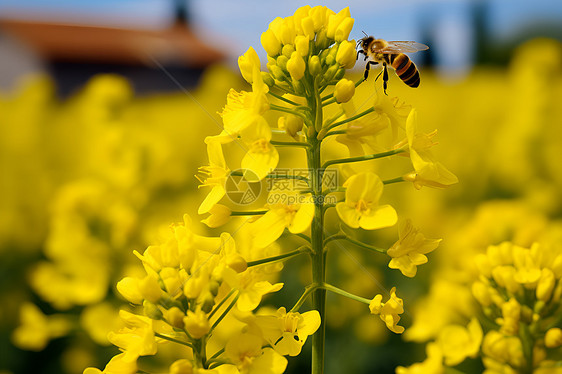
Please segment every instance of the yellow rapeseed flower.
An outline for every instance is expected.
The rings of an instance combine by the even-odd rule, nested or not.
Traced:
[[[136,360],[139,356],[152,355],[156,354],[157,350],[157,346],[154,333],[152,321],[150,318],[133,314],[122,309],[119,314],[126,326],[116,332],[109,332],[108,337],[109,341],[113,344],[124,350],[123,360],[128,361]]]
[[[419,232],[419,230],[414,228],[409,218],[401,226],[399,232],[399,239],[386,253],[392,258],[388,266],[392,269],[399,269],[405,276],[412,277],[416,274],[418,265],[424,264],[428,261],[425,255],[435,249],[440,243],[441,239],[426,239],[423,234]]]
[[[207,145],[207,151],[209,159],[209,166],[200,167],[199,171],[207,177],[204,179],[200,179],[201,183],[200,187],[205,186],[210,186],[212,189],[200,206],[198,212],[199,214],[203,214],[209,212],[213,206],[219,202],[223,198],[226,193],[225,187],[227,176],[228,178],[230,172],[226,164],[222,150],[221,144],[217,142],[209,142]]]
[[[476,357],[479,351],[483,336],[483,332],[479,322],[476,318],[473,318],[466,327],[459,325],[448,325],[441,331],[437,339],[437,343],[442,351],[445,361],[445,365],[454,366],[462,362],[467,357]]]
[[[241,162],[241,166],[244,170],[244,178],[249,181],[254,182],[261,180],[269,173],[276,168],[279,161],[279,154],[276,148],[270,143],[271,137],[271,128],[264,122],[259,122],[256,125],[246,129],[242,134],[242,139],[249,148]]]
[[[269,209],[266,214],[258,219],[252,224],[255,229],[254,243],[257,247],[264,248],[276,241],[282,234],[286,228],[292,233],[302,233],[310,227],[314,214],[314,206],[311,194],[301,194],[295,192],[272,190],[269,196],[270,200],[274,196],[280,197],[280,201],[284,196],[284,201],[270,205]]]
[[[415,187],[419,189],[424,185],[432,187],[446,187],[458,182],[457,177],[447,169],[440,162],[436,161],[430,150],[431,147],[436,144],[431,140],[436,133],[424,134],[417,133],[417,113],[414,108],[407,117],[406,130],[408,141],[410,156],[415,171],[415,175],[404,178],[413,182]]]
[[[377,175],[371,172],[363,172],[352,176],[343,185],[346,189],[345,202],[341,202],[336,205],[337,212],[342,221],[352,228],[362,228],[368,230],[378,229],[391,226],[395,224],[397,220],[396,210],[389,205],[379,205],[379,201],[383,191],[383,183]]]
[[[113,357],[108,363],[103,371],[96,368],[89,367],[84,370],[82,374],[135,374],[138,372],[137,361],[135,360],[128,360],[126,357],[126,353],[122,353]]]
[[[234,373],[255,374],[280,374],[284,372],[288,362],[284,357],[270,348],[262,348],[262,338],[252,334],[244,333],[233,337],[226,344],[225,353],[232,363],[236,367],[237,371],[229,371],[228,365],[223,365],[218,368],[220,374]]]
[[[303,313],[287,312],[285,307],[281,307],[277,311],[275,315],[260,315],[256,316],[256,323],[261,330],[264,337],[275,350],[282,355],[297,356],[300,352],[308,336],[312,335],[319,327],[321,322],[319,313],[316,311],[311,311]]]
[[[396,287],[393,287],[390,291],[390,297],[388,301],[384,303],[382,302],[383,296],[380,294],[376,295],[370,303],[369,308],[372,314],[379,315],[380,317],[385,323],[388,329],[395,333],[400,334],[404,332],[404,327],[397,325],[400,320],[400,316],[398,315],[404,313],[403,300],[396,296]]]

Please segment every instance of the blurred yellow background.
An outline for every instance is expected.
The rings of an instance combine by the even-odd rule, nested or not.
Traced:
[[[240,51],[226,41],[249,32],[251,26],[224,36],[201,1],[166,7],[160,18],[176,20],[158,29],[158,21],[144,29],[126,17],[109,16],[110,26],[60,19],[45,11],[47,5],[41,2],[34,11],[11,4],[0,17],[0,48],[4,62],[0,66],[0,289],[0,373],[80,373],[85,366],[103,366],[116,351],[104,336],[118,325],[117,309],[125,302],[115,294],[115,283],[138,266],[132,252],[158,240],[161,231],[187,213],[193,216],[205,192],[197,190],[196,168],[207,163],[203,138],[217,133],[221,125],[219,114],[229,89],[246,87],[231,62]],[[361,252],[337,253],[329,260],[339,282],[355,293],[368,295],[378,291],[376,279],[399,285],[409,306],[429,293],[438,281],[463,282],[450,273],[470,260],[470,255],[507,239],[523,245],[559,237],[562,197],[562,48],[557,28],[518,28],[511,40],[500,27],[497,32],[478,23],[480,10],[489,16],[509,5],[505,2],[461,2],[464,7],[452,8],[442,2],[417,1],[393,30],[391,18],[381,20],[382,31],[394,39],[410,39],[436,46],[434,54],[419,58],[422,86],[411,90],[391,74],[389,96],[397,96],[417,109],[422,130],[438,129],[436,154],[461,181],[445,191],[415,190],[411,185],[392,186],[387,199],[433,238],[444,238],[442,245],[430,258],[430,264],[419,269],[420,276],[409,280],[388,270],[384,261],[368,261]],[[328,373],[394,372],[394,367],[423,358],[423,348],[390,335],[358,306],[333,296],[329,305]],[[377,32],[376,16],[367,17],[364,4],[359,4],[354,37]],[[376,88],[372,78],[358,87],[356,102],[372,105]],[[259,30],[265,30],[271,17],[264,11],[252,17]],[[287,372],[302,372],[306,367],[306,355],[291,363]],[[289,288],[298,289],[300,273],[287,269]],[[238,28],[254,5],[249,2],[239,8]],[[395,228],[376,233],[391,245]],[[394,164],[382,162],[375,164],[382,177]],[[92,42],[72,40],[72,31],[92,38]],[[406,328],[412,325],[415,313],[407,307]],[[393,16],[398,10],[381,4],[381,12]],[[258,49],[259,32],[246,41]],[[120,22],[132,33],[123,33],[113,27]],[[431,9],[437,11],[435,28],[431,28]],[[96,35],[114,35],[114,40],[97,40]],[[62,24],[75,23],[75,29],[56,29]],[[51,32],[60,43],[53,43],[44,30]],[[123,52],[120,46],[132,43],[135,47]],[[359,78],[363,67],[359,60],[355,74]],[[552,15],[562,18],[559,8],[554,6]],[[449,40],[438,31],[452,30]],[[369,11],[376,13],[378,7],[369,3]]]

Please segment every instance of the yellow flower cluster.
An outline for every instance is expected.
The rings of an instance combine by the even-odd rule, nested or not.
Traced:
[[[432,355],[423,364],[415,364],[408,369],[401,367],[397,369],[397,373],[411,373],[416,372],[418,365],[428,365],[432,361],[432,373],[442,373],[445,366],[456,366],[469,357],[475,358],[479,354],[486,369],[485,374],[540,372],[555,372],[561,361],[559,354],[562,343],[559,312],[562,304],[562,251],[546,245],[535,244],[530,248],[525,248],[506,241],[498,245],[489,246],[485,254],[475,255],[474,260],[478,273],[470,285],[472,295],[477,302],[474,311],[464,309],[465,315],[474,315],[466,326],[453,323],[441,327],[430,350],[439,350],[439,355],[443,359],[438,363]]]
[[[183,223],[172,225],[168,239],[163,244],[150,246],[142,254],[134,252],[141,261],[147,274],[143,277],[125,277],[117,285],[118,291],[132,304],[142,306],[143,316],[123,310],[119,314],[125,327],[108,335],[109,340],[123,351],[110,362],[103,372],[112,373],[119,367],[122,373],[136,373],[138,357],[156,355],[159,345],[165,342],[174,342],[190,348],[193,359],[178,358],[170,368],[170,373],[283,373],[288,362],[282,355],[298,355],[308,336],[314,333],[320,324],[318,312],[312,311],[302,314],[295,312],[287,313],[283,307],[277,313],[253,315],[252,311],[258,307],[264,295],[281,290],[283,283],[270,284],[266,267],[257,268],[245,259],[264,251],[257,248],[238,248],[230,234],[224,233],[219,237],[206,237],[193,233],[190,218],[186,215]],[[97,373],[99,369],[87,368],[84,373]]]
[[[326,260],[329,242],[343,241],[391,256],[390,266],[410,277],[416,274],[416,266],[427,262],[426,254],[435,249],[440,241],[427,239],[407,221],[396,244],[388,250],[361,242],[342,231],[330,234],[323,215],[332,207],[340,220],[352,229],[377,230],[395,225],[399,219],[396,210],[384,202],[383,191],[385,185],[411,180],[415,186],[445,187],[456,182],[456,177],[437,161],[431,152],[433,134],[418,133],[416,111],[396,98],[378,95],[369,108],[361,112],[355,110],[354,91],[365,79],[355,83],[344,77],[346,70],[354,66],[356,59],[355,41],[348,39],[354,22],[347,7],[336,13],[323,6],[304,6],[292,16],[273,20],[260,39],[268,55],[267,72],[262,72],[258,55],[252,47],[237,61],[242,75],[251,86],[251,91],[230,90],[221,113],[223,128],[220,134],[205,138],[209,164],[199,168],[200,187],[211,188],[198,209],[199,214],[210,214],[202,221],[212,228],[246,217],[232,235],[225,232],[218,237],[206,237],[195,234],[187,214],[183,224],[172,226],[172,235],[163,244],[148,247],[143,254],[135,253],[143,263],[147,275],[123,278],[116,287],[130,303],[143,306],[144,316],[121,311],[125,327],[109,335],[110,341],[124,352],[109,364],[121,365],[126,373],[141,356],[154,355],[165,340],[189,347],[189,357],[181,357],[169,368],[170,372],[234,374],[238,373],[275,374],[284,372],[288,361],[282,356],[297,356],[309,335],[313,335],[312,373],[324,373],[326,291],[339,294],[368,305],[372,314],[378,315],[391,332],[401,334],[405,328],[397,324],[405,310],[393,287],[386,303],[380,294],[371,299],[360,297],[327,282]],[[281,289],[282,283],[270,284],[267,273],[281,270],[274,264],[304,254],[310,255],[312,281],[292,308],[280,307],[275,313],[260,311],[254,314],[264,295]],[[339,172],[330,166],[375,160],[401,154],[410,159],[414,171],[386,180],[368,169],[356,173],[351,167],[345,180],[327,177],[329,172]],[[265,181],[271,181],[265,206],[259,210],[247,210],[260,196],[244,195],[246,200],[234,201],[233,194],[241,187]],[[307,167],[303,173],[294,173],[302,163],[294,159],[280,160],[280,147],[305,150]],[[349,148],[349,157],[327,159],[322,148],[333,139]],[[306,243],[293,251],[280,251],[276,242],[285,235]],[[314,310],[299,314],[300,309],[311,295]],[[278,166],[282,160],[290,166],[282,173]],[[231,190],[232,178],[238,178],[235,191]],[[238,160],[233,155],[239,148],[243,151]],[[366,153],[362,145],[367,145],[375,153]]]
[[[43,350],[52,339],[67,337],[71,339],[58,342],[65,350],[61,362],[67,372],[77,372],[93,361],[96,355],[103,355],[103,347],[93,348],[93,342],[102,346],[110,345],[106,334],[122,325],[117,314],[120,300],[110,287],[123,276],[123,272],[134,273],[143,269],[131,255],[132,249],[145,246],[151,236],[155,236],[161,222],[168,222],[170,215],[182,214],[193,203],[177,204],[195,191],[190,170],[202,161],[190,150],[194,133],[206,136],[204,123],[213,123],[205,114],[196,112],[197,104],[182,94],[145,98],[134,97],[132,87],[123,77],[101,74],[93,78],[78,92],[66,100],[58,100],[51,81],[43,77],[37,77],[24,83],[19,91],[0,96],[1,149],[4,177],[0,195],[0,253],[15,273],[26,274],[25,281],[11,286],[13,293],[2,295],[2,317],[6,324],[14,326],[11,336],[12,343],[19,349],[36,351]],[[212,103],[217,90],[236,81],[233,74],[225,68],[217,68],[205,74],[196,96],[200,101]],[[177,125],[178,118],[189,117],[203,125],[195,129]],[[27,222],[34,228],[23,230],[18,222]],[[28,300],[38,303],[34,307]]]

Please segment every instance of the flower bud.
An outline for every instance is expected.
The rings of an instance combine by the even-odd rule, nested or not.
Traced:
[[[334,15],[330,15],[328,19],[327,36],[328,38],[333,39],[335,38],[335,34],[338,27],[346,18],[350,18],[350,12],[349,7],[347,7],[343,9],[338,13]]]
[[[119,293],[128,301],[134,304],[141,304],[143,300],[143,297],[140,291],[138,286],[139,280],[131,277],[125,277],[117,283],[116,287]]]
[[[201,310],[207,313],[211,312],[215,304],[214,296],[209,292],[207,292],[203,298],[202,302],[201,303]]]
[[[287,70],[290,74],[293,79],[298,81],[303,78],[306,66],[306,65],[302,57],[297,52],[293,52],[290,59],[287,63]]]
[[[163,315],[160,309],[155,304],[150,302],[146,299],[143,303],[144,314],[148,317],[154,320],[161,320],[163,316]]]
[[[269,56],[274,56],[278,55],[281,49],[281,44],[271,29],[269,29],[262,33],[260,40],[263,47],[266,52]]]
[[[340,65],[346,69],[351,69],[355,65],[356,59],[356,52],[354,43],[349,41],[344,40],[340,44],[336,56],[336,60]]]
[[[293,78],[292,83],[293,89],[297,95],[304,95],[305,93],[305,91],[303,83],[294,79]]]
[[[314,56],[311,56],[308,63],[309,71],[312,76],[316,76],[321,73],[322,69],[319,57],[316,55],[312,55]]]
[[[324,6],[315,6],[310,10],[309,14],[313,21],[314,26],[314,30],[318,30],[325,26],[328,14],[327,13],[328,9]]]
[[[203,288],[204,282],[204,281],[202,276],[191,276],[187,281],[184,286],[184,295],[189,299],[193,299],[198,298]]]
[[[301,25],[303,33],[309,40],[313,40],[315,35],[314,24],[314,23],[313,19],[309,16],[308,17],[304,17],[301,21]]]
[[[270,71],[272,75],[276,80],[283,81],[287,78],[286,77],[283,71],[280,67],[276,65],[272,65],[270,68]]]
[[[282,51],[282,55],[288,58],[290,58],[293,52],[295,52],[295,46],[294,46],[291,44],[287,44],[283,46]]]
[[[195,313],[188,309],[187,314],[184,318],[184,323],[186,331],[195,339],[199,339],[205,335],[209,332],[211,327],[208,319],[206,315],[202,310],[197,310]]]
[[[323,64],[325,64],[326,58],[330,53],[333,50],[331,49],[325,49],[321,51],[319,55],[320,62]]]
[[[265,84],[269,87],[271,88],[275,83],[274,79],[270,73],[265,72],[261,72],[262,79]]]
[[[549,301],[555,286],[556,282],[555,276],[553,272],[547,268],[542,269],[542,273],[537,285],[536,291],[536,295],[537,299],[545,302],[545,303]]]
[[[190,361],[186,359],[180,359],[178,360],[177,360],[171,365],[169,370],[169,374],[193,374],[193,367]]]
[[[234,270],[238,273],[240,273],[246,270],[248,266],[246,261],[240,254],[236,253],[232,253],[228,255],[227,255],[225,261],[226,259],[226,262],[227,266]]]
[[[180,275],[177,268],[170,268],[168,267],[161,270],[160,275],[165,286],[166,291],[173,297],[174,297],[180,292],[182,287],[182,283],[180,279]]]
[[[213,296],[217,296],[220,287],[220,283],[216,280],[213,279],[209,281],[209,286],[208,284],[209,290],[209,291]]]
[[[282,55],[280,55],[276,60],[277,64],[281,69],[286,70],[287,70],[287,63],[289,60],[286,56]]]
[[[309,40],[306,36],[302,35],[300,35],[295,38],[295,42],[296,50],[302,57],[307,56],[309,52]]]
[[[562,344],[562,330],[559,328],[551,328],[546,332],[545,337],[545,346],[549,348],[556,348],[561,346]]]
[[[255,69],[260,69],[260,61],[258,56],[256,52],[253,47],[249,47],[249,48],[243,55],[238,58],[238,63],[241,73],[243,77],[248,83],[252,84],[253,80],[253,73]]]
[[[334,95],[335,98],[338,103],[344,103],[349,101],[353,96],[355,92],[355,84],[351,80],[345,79],[340,79],[335,86]]]
[[[489,294],[488,288],[484,283],[480,282],[475,282],[472,286],[472,293],[473,295],[476,299],[483,307],[487,307],[491,305],[492,302],[490,292]]]
[[[139,281],[139,290],[143,297],[145,299],[153,303],[158,303],[162,295],[162,289],[161,289],[157,278],[153,275],[148,275]]]
[[[498,285],[505,288],[511,293],[515,293],[520,290],[520,285],[516,282],[514,277],[516,271],[513,266],[506,265],[504,266],[499,266],[495,267],[492,271],[492,276]]]
[[[186,315],[177,307],[172,307],[169,309],[164,311],[164,319],[172,326],[176,328],[180,328],[180,329],[184,327],[183,319]]]
[[[556,277],[558,279],[562,278],[562,254],[559,254],[554,260],[551,266],[552,270]]]
[[[293,43],[296,33],[294,28],[294,24],[292,20],[293,16],[289,16],[284,19],[283,20],[275,32],[277,37],[281,42],[284,45]]]
[[[303,126],[303,119],[300,117],[289,114],[290,115],[280,117],[278,121],[278,125],[279,129],[285,130],[288,135],[296,139],[298,132],[302,130]]]
[[[339,24],[335,32],[335,34],[334,38],[336,42],[340,42],[344,40],[347,40],[352,29],[354,23],[354,19],[353,18],[347,17]]]
[[[220,204],[216,204],[209,210],[210,216],[200,222],[205,224],[211,228],[216,228],[221,226],[225,224],[230,220],[231,216],[231,210],[227,206]]]
[[[321,30],[317,32],[316,41],[317,50],[327,49],[330,45],[330,41],[327,37],[326,35],[326,31],[322,28]]]
[[[337,65],[334,65],[330,67],[323,76],[325,82],[330,82],[335,76],[339,68]]]
[[[335,80],[339,80],[343,78],[345,74],[345,69],[343,68],[341,68],[337,70],[335,75],[334,78]]]

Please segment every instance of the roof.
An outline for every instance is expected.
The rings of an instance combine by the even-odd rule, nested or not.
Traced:
[[[42,57],[49,61],[90,62],[132,65],[144,65],[153,66],[155,60],[164,65],[168,65],[198,68],[203,67],[223,59],[225,55],[218,50],[205,44],[194,34],[189,25],[178,23],[167,29],[151,30],[116,28],[66,24],[0,19],[0,31],[9,35],[29,46]]]

